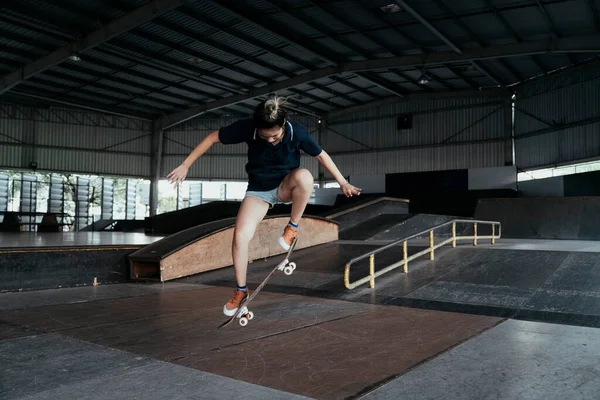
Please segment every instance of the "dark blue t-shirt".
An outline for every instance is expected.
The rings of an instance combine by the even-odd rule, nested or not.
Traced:
[[[245,167],[249,178],[248,190],[257,191],[266,191],[276,188],[287,174],[300,167],[300,149],[314,157],[318,156],[323,149],[315,142],[305,126],[289,121],[285,125],[285,134],[282,141],[274,146],[259,136],[251,119],[242,119],[219,130],[219,139],[222,144],[235,144],[245,142],[248,146],[248,162]]]

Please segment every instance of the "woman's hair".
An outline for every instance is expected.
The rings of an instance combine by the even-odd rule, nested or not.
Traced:
[[[287,112],[282,107],[286,100],[273,94],[256,106],[253,117],[256,128],[261,129],[269,129],[283,126],[287,117]]]

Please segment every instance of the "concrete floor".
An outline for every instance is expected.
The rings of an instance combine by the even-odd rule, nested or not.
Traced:
[[[435,399],[460,400],[501,399],[555,400],[564,399],[600,399],[600,367],[597,362],[600,356],[600,330],[596,328],[587,328],[521,321],[508,320],[411,371],[368,394],[364,399],[412,399],[416,400]]]
[[[179,385],[166,384],[150,397],[191,398],[198,396],[199,380],[205,381],[206,398],[224,398],[236,398],[235,393],[247,393],[256,397],[271,395],[267,389],[272,389],[276,399],[284,393],[316,398],[342,399],[355,396],[370,387],[405,372],[416,364],[443,352],[498,323],[497,318],[382,306],[265,292],[250,306],[256,316],[246,328],[233,323],[229,328],[217,331],[216,327],[223,320],[222,305],[232,292],[227,288],[202,287],[195,290],[173,291],[117,298],[48,306],[7,310],[0,313],[0,359],[0,386],[5,389],[2,398],[49,398],[58,394],[63,398],[78,398],[78,390],[105,382],[109,384],[96,394],[87,393],[88,398],[105,398],[108,388],[120,389],[128,385],[132,388],[114,394],[112,398],[129,398],[135,394],[141,398],[159,383],[152,381],[157,372],[147,373],[154,367],[180,381]],[[151,383],[147,389],[134,384],[137,379]],[[62,290],[55,290],[56,295],[66,298]]]
[[[75,232],[53,233],[23,232],[8,233],[6,232],[0,232],[0,249],[34,249],[38,250],[43,248],[56,247],[64,248],[69,247],[95,247],[118,246],[133,246],[146,245],[154,242],[160,240],[163,236],[148,236],[143,233],[115,232]]]
[[[221,331],[215,328],[225,319],[221,308],[233,292],[232,268],[228,268],[164,284],[128,284],[0,294],[0,398],[13,399],[165,399],[309,398],[322,399],[565,399],[600,399],[600,368],[597,362],[600,355],[600,254],[588,243],[521,242],[439,249],[433,262],[425,258],[411,264],[408,276],[398,270],[377,280],[375,290],[365,286],[349,292],[342,286],[341,273],[344,261],[371,248],[350,243],[331,244],[294,253],[298,268],[292,276],[276,275],[250,307],[256,316],[246,328],[234,323]],[[253,289],[279,257],[269,260],[255,260],[249,268],[248,284]],[[376,259],[383,265],[399,257],[396,249]],[[358,266],[353,278],[365,272]]]

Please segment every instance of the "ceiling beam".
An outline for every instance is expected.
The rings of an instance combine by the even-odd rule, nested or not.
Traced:
[[[290,30],[276,30],[272,27],[279,26],[278,21],[273,19],[267,14],[259,13],[249,7],[242,7],[224,2],[219,2],[213,1],[214,5],[228,12],[235,17],[247,23],[255,25],[260,29],[268,32],[280,38],[289,44],[303,49],[308,52],[312,53],[315,57],[331,65],[337,66],[342,58],[340,54],[333,53],[318,45],[315,46],[316,41],[306,40],[306,38],[294,33]],[[369,79],[369,77],[358,74],[363,79],[374,85],[400,96],[399,92],[387,87],[381,87],[381,85]],[[259,20],[268,21],[264,24],[258,24]],[[313,25],[313,29],[319,30]],[[272,3],[268,3],[274,6]]]
[[[489,9],[491,10],[504,27],[508,33],[510,33],[518,42],[522,42],[523,40],[522,38],[508,22],[499,10],[492,4],[491,0],[484,0]],[[544,73],[546,73],[546,69],[541,61],[537,56],[531,57],[540,70]]]
[[[467,33],[471,40],[473,40],[483,47],[489,46],[489,43],[483,40],[453,11],[449,6],[445,4],[443,0],[434,0],[434,3],[442,10],[450,15],[453,21]],[[524,81],[524,77],[514,67],[509,64],[504,60],[500,60],[500,62],[505,69],[506,69],[515,77],[520,81]]]
[[[266,70],[276,72],[287,79],[294,76],[293,72],[287,70],[270,64],[260,59],[260,56],[247,54],[228,45],[219,43],[215,40],[211,39],[205,35],[201,36],[187,28],[179,26],[163,19],[158,18],[153,22],[158,25],[168,29],[194,41],[194,43],[202,43],[227,53],[238,58],[260,66]],[[301,94],[318,102],[327,100],[313,95],[307,92],[303,93],[297,90],[289,89],[297,94]],[[223,68],[228,68],[227,64],[220,61],[208,61]],[[252,78],[258,76],[250,71],[244,73]],[[271,78],[261,78],[268,83],[272,83],[276,81]],[[204,55],[202,59],[208,59]],[[226,33],[231,34],[228,30]]]
[[[500,88],[491,88],[484,90],[475,90],[471,89],[461,90],[450,90],[430,92],[415,92],[407,95],[407,100],[432,100],[452,98],[507,98],[512,95],[512,91]],[[351,107],[330,112],[326,115],[325,119],[329,121],[333,120],[345,115],[352,114],[370,109],[403,102],[404,101],[394,96],[390,96],[383,99]]]
[[[400,30],[398,26],[393,24],[384,18],[383,17],[383,13],[375,12],[371,4],[363,0],[358,0],[358,3],[364,6],[365,11],[373,17],[385,25],[390,29],[394,30],[395,32],[417,48],[420,52],[426,53],[427,51],[412,37],[408,36],[406,32]],[[425,84],[420,84],[418,80],[414,79],[400,71],[392,68],[390,71],[410,82],[426,90],[433,90]],[[386,47],[394,56],[401,55],[396,51],[392,50]],[[443,86],[447,87],[447,84],[440,79],[435,79]],[[478,87],[468,82],[466,82],[474,88]],[[422,71],[417,68],[416,69],[422,76]],[[466,81],[463,76],[458,78],[460,78]],[[446,65],[445,67],[449,69]]]
[[[314,69],[315,67],[300,57],[290,54],[279,48],[267,44],[258,39],[252,37],[248,35],[234,25],[231,25],[211,19],[191,8],[185,6],[177,11],[210,27],[233,37],[242,42],[248,43],[262,50],[267,54],[273,54],[287,61],[290,61],[308,70]],[[331,90],[322,85],[316,83],[312,83],[313,86],[324,91],[328,90],[337,97],[340,97],[352,103],[357,103],[357,100],[348,96],[343,93]],[[347,85],[355,90],[365,92],[359,87]],[[260,58],[256,54],[254,60]],[[374,97],[367,92],[368,97]],[[285,76],[287,76],[287,70]]]
[[[562,36],[559,31],[556,25],[552,19],[547,12],[544,6],[540,1],[541,0],[536,0],[536,3],[540,11],[544,17],[551,30],[557,36],[555,37],[561,38]],[[569,54],[567,54],[567,58],[568,57],[571,64],[575,64],[576,60]]]
[[[452,49],[458,54],[462,54],[464,52],[459,48],[429,22],[413,9],[403,0],[393,0],[422,24],[430,31],[439,38],[443,41]],[[504,84],[496,77],[488,71],[473,60],[468,60],[471,64],[490,79],[496,84],[500,86],[504,86]]]
[[[330,39],[337,42],[359,54],[368,60],[375,57],[368,53],[349,39],[343,36],[334,37],[332,33],[328,33],[327,31],[331,32],[331,28],[317,21],[313,18],[304,18],[294,12],[293,8],[280,3],[275,4],[273,0],[268,1],[282,11],[290,15],[324,35]],[[364,80],[400,97],[404,97],[403,89],[394,83],[374,76],[370,74],[357,74]],[[313,1],[309,0],[310,4],[326,13],[344,24],[358,33],[368,36],[372,42],[382,47],[381,43],[370,35],[362,32],[355,26],[348,21],[342,18],[339,14],[344,11],[337,10],[334,12],[330,11],[321,4],[317,4]],[[398,55],[392,52],[393,55]]]
[[[81,52],[99,45],[115,37],[157,17],[182,5],[187,0],[151,0],[149,3],[107,24],[77,40],[75,40],[68,44],[40,58],[1,78],[0,79],[0,94],[4,93],[17,85],[21,82],[66,60],[75,52]]]
[[[390,68],[438,65],[449,63],[508,57],[518,57],[536,54],[582,52],[600,52],[600,34],[591,35],[559,39],[540,40],[490,46],[486,48],[478,48],[465,51],[458,55],[455,51],[439,52],[426,55],[412,55],[386,58],[382,59],[354,61],[342,63],[337,66],[328,67],[316,70],[265,86],[254,88],[248,93],[231,96],[162,117],[159,123],[163,130],[186,121],[211,110],[242,102],[250,99],[333,75],[349,72],[376,70],[385,70]]]
[[[466,82],[468,85],[475,89],[479,87],[480,85],[476,82],[475,82],[473,78],[466,75],[461,72],[459,67],[449,65],[445,65],[446,68],[459,78]]]
[[[41,100],[65,105],[79,109],[84,109],[92,111],[106,114],[119,116],[151,122],[153,120],[146,118],[144,118],[138,115],[130,114],[123,113],[111,110],[100,108],[96,106],[82,104],[86,102],[75,101],[71,102],[59,100],[50,97],[46,97],[35,94],[18,91],[15,91],[10,93],[11,96],[20,96],[33,98]]]

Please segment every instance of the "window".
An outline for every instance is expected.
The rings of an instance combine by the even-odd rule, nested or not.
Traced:
[[[535,170],[527,171],[518,173],[517,179],[519,182],[532,180],[535,179],[541,179],[559,176],[577,174],[600,170],[600,161],[593,161],[584,163],[574,164],[557,167]]]

